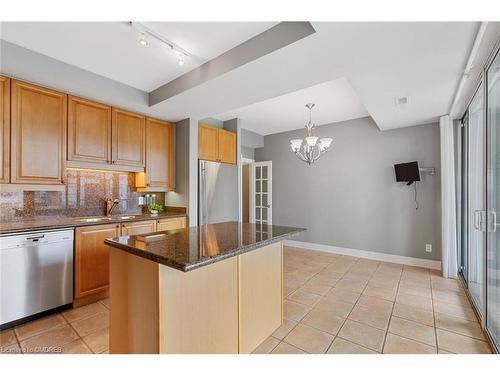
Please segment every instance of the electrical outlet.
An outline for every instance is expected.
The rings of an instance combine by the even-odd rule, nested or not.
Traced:
[[[433,252],[432,251],[432,245],[430,244],[426,244],[425,251],[429,253]]]
[[[143,205],[145,204],[144,199],[144,197],[143,196],[139,196],[138,199],[138,205]]]

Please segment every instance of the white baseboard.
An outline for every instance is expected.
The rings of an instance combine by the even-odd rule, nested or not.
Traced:
[[[432,269],[441,270],[441,261],[430,260],[396,255],[362,250],[346,248],[300,241],[290,240],[285,240],[284,243],[285,246],[295,247],[304,249],[320,251],[338,254],[387,262],[423,267]]]

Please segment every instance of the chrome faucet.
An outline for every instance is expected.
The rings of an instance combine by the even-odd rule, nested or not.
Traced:
[[[119,202],[119,199],[113,199],[115,200],[107,199],[106,202],[106,215],[107,217],[111,217],[112,216],[112,212],[113,210]]]

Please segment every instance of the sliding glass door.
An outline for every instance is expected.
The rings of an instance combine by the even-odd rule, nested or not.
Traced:
[[[486,269],[487,277],[486,300],[486,327],[488,332],[498,348],[500,345],[500,216],[500,197],[500,54],[497,55],[488,69],[486,73],[487,89],[487,140],[488,148],[487,199],[488,203],[487,228],[487,236]]]
[[[479,312],[482,312],[483,300],[483,268],[485,245],[485,235],[484,231],[485,225],[485,198],[484,180],[485,172],[485,123],[483,119],[484,103],[483,87],[481,83],[469,107],[468,114],[468,166],[467,183],[468,187],[467,192],[468,197],[467,222],[468,229],[467,248],[467,281],[470,294]]]

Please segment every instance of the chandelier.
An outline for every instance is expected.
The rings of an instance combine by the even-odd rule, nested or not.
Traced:
[[[316,136],[313,136],[312,131],[315,127],[315,126],[311,119],[311,115],[312,109],[316,104],[306,104],[306,106],[309,110],[309,121],[305,127],[307,135],[304,139],[294,139],[290,140],[290,146],[295,155],[301,160],[311,165],[321,157],[329,148],[333,140],[332,138],[320,138]]]

